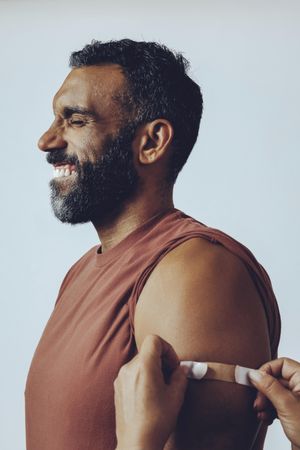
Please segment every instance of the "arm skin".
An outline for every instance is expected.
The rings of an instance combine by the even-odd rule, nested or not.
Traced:
[[[140,296],[135,315],[135,335],[138,348],[148,334],[157,334],[170,343],[174,348],[180,360],[209,361],[236,364],[248,367],[257,368],[270,359],[269,341],[265,314],[260,298],[242,261],[220,245],[215,245],[201,238],[187,240],[164,257],[151,274]],[[188,450],[210,449],[211,450],[238,450],[250,448],[258,429],[258,424],[253,407],[255,391],[249,388],[234,384],[208,380],[200,382],[191,380],[188,386],[185,400],[176,428],[165,449]]]

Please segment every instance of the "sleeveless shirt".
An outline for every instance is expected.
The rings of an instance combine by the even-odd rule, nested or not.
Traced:
[[[137,351],[134,336],[134,313],[138,298],[150,274],[160,260],[172,249],[191,238],[200,237],[208,240],[215,245],[222,245],[243,261],[259,293],[267,318],[272,356],[276,356],[280,333],[280,318],[276,301],[268,275],[249,250],[244,246],[226,234],[216,229],[210,228],[176,209],[172,209],[152,218],[131,233],[115,246],[102,254],[101,247],[95,246],[73,265],[63,280],[55,306],[36,349],[29,372],[25,389],[26,433],[27,450],[112,450],[116,448],[113,383],[121,366],[132,358]]]

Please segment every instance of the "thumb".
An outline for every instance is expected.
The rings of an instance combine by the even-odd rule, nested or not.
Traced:
[[[287,401],[290,397],[290,393],[277,379],[270,375],[264,372],[257,370],[252,370],[247,373],[251,382],[256,388],[259,391],[265,395],[271,402],[277,411],[282,410]]]
[[[183,401],[185,392],[187,387],[188,381],[187,375],[186,368],[182,367],[183,366],[178,366],[173,372],[169,382],[169,386],[170,390]]]

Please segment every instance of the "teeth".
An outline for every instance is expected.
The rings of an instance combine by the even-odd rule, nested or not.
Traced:
[[[62,177],[66,177],[74,174],[77,172],[74,170],[70,171],[70,168],[67,166],[65,166],[61,168],[55,168],[54,171],[54,175],[53,173],[54,178]]]

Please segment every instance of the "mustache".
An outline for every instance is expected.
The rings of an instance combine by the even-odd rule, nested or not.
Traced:
[[[79,165],[79,161],[77,157],[71,155],[67,155],[65,151],[63,150],[55,150],[57,151],[52,151],[47,154],[46,159],[49,164],[55,164],[64,163],[77,166]]]

